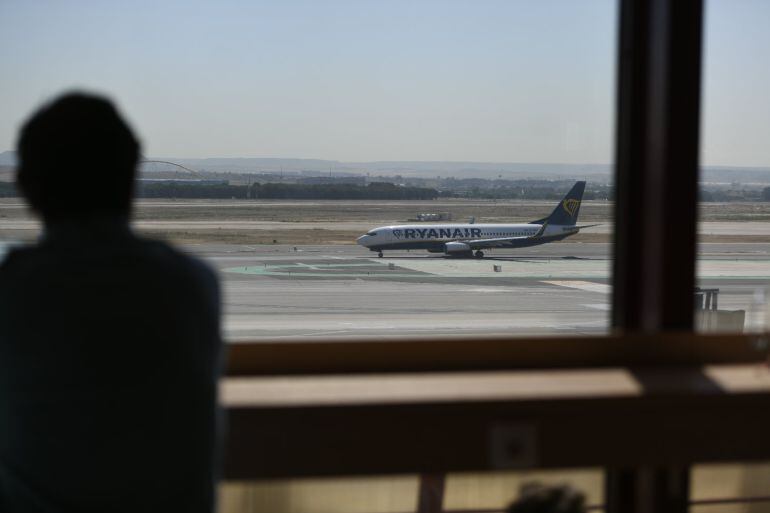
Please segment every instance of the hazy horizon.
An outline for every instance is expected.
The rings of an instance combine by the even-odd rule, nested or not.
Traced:
[[[483,165],[552,166],[576,167],[585,166],[613,166],[614,162],[575,162],[571,163],[549,162],[527,162],[480,160],[438,160],[434,159],[422,160],[403,159],[383,160],[346,160],[342,159],[295,156],[210,156],[197,157],[171,155],[155,155],[143,157],[148,160],[192,161],[197,160],[275,160],[333,162],[344,164],[406,163],[423,164],[437,163],[446,164],[479,164]],[[701,168],[712,168],[716,169],[723,168],[769,170],[770,165],[746,165],[718,164],[701,164]],[[15,154],[15,150],[14,149],[0,150],[0,157],[5,157],[9,154]],[[0,159],[0,165],[8,165],[5,160]]]

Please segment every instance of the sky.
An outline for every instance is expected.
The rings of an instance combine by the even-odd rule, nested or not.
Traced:
[[[108,95],[115,100],[142,140],[145,155],[175,157],[295,157],[350,161],[403,160],[568,163],[610,163],[613,153],[617,4],[611,0],[442,0],[256,1],[136,0],[130,1],[0,0],[0,151],[15,148],[17,129],[36,107],[66,90],[83,89]],[[770,16],[770,3],[762,0],[708,0],[702,161],[709,165],[770,166],[770,33],[763,25]]]

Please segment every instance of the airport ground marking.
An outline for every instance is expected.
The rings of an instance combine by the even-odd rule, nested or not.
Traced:
[[[266,264],[251,266],[234,267],[223,269],[223,272],[275,277],[318,278],[407,278],[416,279],[479,278],[512,278],[545,279],[561,277],[569,277],[556,272],[539,276],[524,272],[513,275],[509,273],[502,274],[491,271],[480,273],[476,272],[460,273],[455,272],[438,274],[415,270],[408,273],[398,272],[390,269],[385,265],[377,262],[372,263],[316,264],[295,263],[287,264]],[[348,268],[370,268],[370,271],[346,272],[338,272],[337,269],[342,270]],[[606,276],[600,274],[595,276],[580,274],[574,278],[603,278]]]
[[[612,291],[612,286],[609,284],[590,282],[582,280],[544,280],[542,283],[580,290],[599,293],[608,294]]]
[[[425,264],[429,262],[406,262],[384,259],[364,262],[328,263],[314,263],[294,262],[283,264],[272,264],[264,263],[250,266],[225,268],[223,272],[275,277],[310,278],[332,278],[351,279],[369,278],[424,279],[475,278],[494,278],[550,280],[549,284],[607,293],[611,288],[610,284],[597,284],[585,280],[605,280],[609,278],[608,269],[595,269],[596,260],[580,260],[585,264],[591,264],[589,268],[573,269],[544,268],[538,265],[535,273],[531,272],[533,268],[526,265],[521,267],[521,262],[502,262],[504,273],[495,273],[491,269],[480,272],[471,268],[464,272],[455,265],[462,262],[436,260],[429,268]],[[741,271],[752,271],[739,264],[737,269],[721,269],[725,265],[730,266],[731,260],[701,260],[701,265],[708,262],[713,268],[699,272],[697,278],[701,280],[770,280],[770,274],[741,274]],[[753,265],[770,263],[770,261],[750,261]],[[397,269],[389,269],[388,264],[394,264]],[[563,260],[553,260],[554,264],[563,263]],[[477,264],[481,261],[474,260],[467,263]]]

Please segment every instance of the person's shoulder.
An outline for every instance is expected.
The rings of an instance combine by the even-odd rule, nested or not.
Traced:
[[[38,247],[33,245],[23,245],[10,248],[7,253],[0,266],[4,267],[8,265],[15,265],[24,260],[39,253]]]
[[[206,305],[206,311],[214,313],[219,311],[219,307],[221,293],[217,275],[209,266],[199,259],[189,255],[165,242],[142,238],[137,238],[136,242],[143,257],[147,270],[153,277],[155,287],[162,286],[168,293],[177,297],[179,301],[189,304]]]
[[[45,255],[40,251],[39,246],[20,246],[10,249],[0,264],[0,278],[11,276],[16,276],[26,267],[33,267],[37,261],[45,258]]]
[[[155,264],[166,269],[173,274],[186,276],[195,278],[204,282],[216,284],[216,276],[213,270],[204,262],[180,250],[165,242],[157,240],[144,238],[137,238],[137,242],[142,253]]]

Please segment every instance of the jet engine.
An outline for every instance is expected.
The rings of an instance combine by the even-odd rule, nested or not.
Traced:
[[[468,244],[460,242],[447,242],[445,245],[445,251],[447,254],[462,253],[467,253],[471,252],[471,248]]]

